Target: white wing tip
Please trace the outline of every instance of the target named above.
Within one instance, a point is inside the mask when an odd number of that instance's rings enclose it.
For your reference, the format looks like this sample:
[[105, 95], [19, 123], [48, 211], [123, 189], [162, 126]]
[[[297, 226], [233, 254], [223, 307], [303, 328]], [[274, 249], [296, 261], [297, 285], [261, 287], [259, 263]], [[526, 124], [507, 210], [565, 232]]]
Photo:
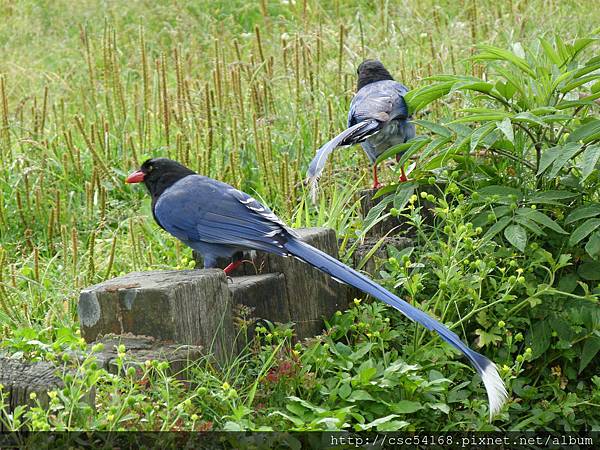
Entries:
[[485, 368], [481, 374], [482, 379], [487, 393], [489, 404], [490, 416], [490, 420], [497, 414], [507, 399], [508, 395], [504, 383], [499, 374], [496, 365], [490, 362]]

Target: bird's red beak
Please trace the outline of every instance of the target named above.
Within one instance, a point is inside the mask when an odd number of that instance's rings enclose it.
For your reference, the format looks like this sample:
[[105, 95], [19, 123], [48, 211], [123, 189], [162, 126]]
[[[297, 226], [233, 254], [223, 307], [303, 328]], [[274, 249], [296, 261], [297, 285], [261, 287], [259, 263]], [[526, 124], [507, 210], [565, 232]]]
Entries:
[[143, 182], [145, 177], [145, 173], [140, 170], [139, 170], [132, 173], [126, 178], [125, 182], [128, 183], [138, 183]]

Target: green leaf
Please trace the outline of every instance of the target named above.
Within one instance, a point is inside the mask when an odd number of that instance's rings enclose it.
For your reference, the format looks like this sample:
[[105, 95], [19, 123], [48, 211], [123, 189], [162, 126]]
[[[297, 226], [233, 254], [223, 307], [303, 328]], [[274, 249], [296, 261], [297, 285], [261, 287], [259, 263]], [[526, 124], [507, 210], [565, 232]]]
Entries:
[[540, 320], [531, 324], [532, 328], [531, 335], [530, 334], [529, 344], [532, 349], [532, 354], [533, 358], [537, 358], [547, 351], [550, 345], [551, 339], [551, 333], [552, 331], [547, 320]]
[[509, 217], [503, 217], [490, 227], [483, 237], [483, 240], [489, 240], [501, 231], [511, 222], [511, 218]]
[[533, 78], [537, 76], [526, 60], [505, 49], [488, 45], [479, 45], [478, 47], [482, 51], [471, 58], [478, 61], [487, 60], [496, 60], [509, 62]]
[[581, 166], [582, 176], [582, 182], [592, 173], [595, 168], [597, 163], [600, 158], [600, 145], [596, 144], [588, 147], [583, 153], [582, 158]]
[[594, 118], [590, 120], [573, 131], [569, 136], [567, 140], [569, 142], [580, 142], [586, 143], [596, 139], [600, 139], [600, 120]]
[[412, 122], [417, 125], [419, 125], [431, 131], [436, 134], [446, 137], [452, 136], [451, 130], [444, 126], [434, 122], [423, 120], [413, 120]]
[[413, 139], [406, 143], [400, 144], [391, 148], [387, 150], [376, 159], [376, 164], [378, 164], [384, 160], [389, 158], [397, 154], [403, 152], [402, 157], [398, 163], [399, 164], [403, 164], [411, 156], [431, 141], [431, 138], [423, 136]]
[[566, 164], [569, 161], [579, 152], [581, 148], [580, 144], [576, 143], [568, 143], [562, 147], [562, 149], [560, 153], [554, 161], [552, 167], [547, 176], [550, 178], [554, 178], [558, 173]]
[[377, 373], [377, 369], [373, 367], [366, 367], [359, 371], [358, 377], [359, 377], [361, 384], [365, 384], [369, 382], [376, 374]]
[[484, 125], [475, 129], [471, 135], [470, 142], [470, 150], [471, 152], [475, 151], [480, 141], [482, 141], [487, 135], [493, 131], [496, 127], [494, 123], [491, 123]]
[[423, 409], [423, 407], [420, 402], [405, 400], [401, 400], [401, 401], [391, 404], [389, 408], [392, 412], [399, 414], [409, 414], [417, 411]]
[[585, 369], [594, 358], [600, 349], [600, 337], [596, 336], [593, 336], [585, 341], [581, 355], [580, 360], [580, 364], [579, 368], [578, 373], [579, 374]]
[[600, 262], [594, 261], [590, 262], [587, 262], [580, 265], [577, 270], [578, 275], [585, 280], [591, 281], [595, 281], [600, 280]]
[[504, 231], [504, 235], [509, 242], [518, 249], [522, 252], [524, 252], [527, 242], [527, 235], [526, 231], [521, 225], [514, 224], [507, 227]]
[[377, 427], [376, 428], [388, 422], [397, 417], [400, 417], [396, 414], [392, 414], [387, 416], [379, 418], [367, 424], [362, 425], [358, 424], [357, 426], [361, 430], [368, 430], [372, 428]]
[[577, 208], [570, 213], [565, 220], [565, 225], [575, 222], [579, 220], [600, 215], [600, 204], [591, 204], [583, 206]]
[[585, 247], [586, 252], [593, 258], [596, 259], [600, 256], [600, 232], [596, 232], [592, 234]]
[[343, 399], [347, 399], [350, 395], [352, 391], [352, 389], [348, 381], [347, 383], [342, 383], [338, 389], [338, 393], [339, 397]]
[[372, 342], [368, 342], [368, 343], [363, 344], [359, 349], [351, 354], [350, 357], [351, 360], [356, 361], [361, 359], [370, 351], [374, 344]]
[[502, 337], [490, 331], [490, 332], [480, 329], [476, 329], [475, 334], [479, 336], [476, 341], [477, 348], [482, 348], [489, 345], [494, 345], [497, 343], [502, 341]]
[[516, 211], [518, 215], [519, 214], [529, 218], [534, 221], [561, 234], [568, 234], [561, 226], [545, 214], [537, 210], [532, 209], [528, 208], [521, 208]]
[[414, 192], [416, 185], [409, 183], [400, 183], [396, 192], [394, 196], [393, 205], [395, 209], [402, 210], [410, 199]]
[[514, 144], [514, 133], [511, 120], [508, 118], [506, 118], [501, 121], [496, 123], [497, 128], [501, 131], [512, 144]]
[[521, 196], [521, 191], [517, 189], [508, 186], [496, 185], [491, 185], [479, 189], [477, 192], [482, 196], [490, 197], [496, 195], [503, 197], [515, 196], [518, 200]]
[[544, 51], [553, 64], [560, 67], [563, 63], [562, 59], [554, 49], [550, 43], [544, 39], [540, 37], [540, 42]]
[[537, 174], [538, 175], [542, 174], [556, 159], [560, 154], [562, 150], [562, 146], [558, 146], [547, 149], [543, 152], [541, 157]]
[[348, 402], [365, 401], [375, 401], [375, 400], [367, 391], [363, 390], [356, 390], [351, 393], [351, 394], [347, 399]]
[[566, 200], [575, 197], [580, 194], [568, 191], [562, 190], [551, 190], [549, 191], [541, 192], [534, 195], [528, 199], [529, 203], [533, 203], [534, 204], [538, 203], [559, 205], [563, 204], [558, 200]]
[[426, 86], [412, 90], [405, 94], [404, 98], [408, 106], [409, 112], [411, 115], [427, 106], [427, 105], [448, 93], [455, 82], [455, 80], [451, 80]]
[[590, 218], [584, 222], [578, 227], [574, 230], [570, 237], [569, 242], [569, 246], [574, 246], [600, 226], [600, 219], [594, 218]]

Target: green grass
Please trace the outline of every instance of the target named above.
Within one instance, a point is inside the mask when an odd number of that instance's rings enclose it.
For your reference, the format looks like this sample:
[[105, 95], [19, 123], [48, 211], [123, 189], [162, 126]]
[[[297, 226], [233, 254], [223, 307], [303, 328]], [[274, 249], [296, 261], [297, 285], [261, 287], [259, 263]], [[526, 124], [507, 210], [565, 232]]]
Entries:
[[[80, 288], [129, 271], [180, 267], [192, 253], [154, 225], [144, 189], [123, 184], [124, 176], [149, 156], [171, 156], [202, 172], [262, 197], [281, 217], [297, 226], [319, 223], [334, 226], [341, 236], [352, 236], [359, 226], [350, 193], [370, 171], [365, 157], [358, 148], [337, 151], [323, 178], [321, 204], [314, 209], [301, 186], [305, 168], [316, 148], [345, 126], [347, 108], [354, 91], [356, 66], [366, 57], [379, 57], [396, 77], [410, 87], [420, 86], [424, 77], [437, 73], [481, 74], [484, 67], [469, 60], [475, 44], [486, 43], [509, 47], [516, 42], [531, 43], [543, 33], [559, 32], [564, 40], [588, 32], [595, 26], [593, 1], [498, 1], [438, 2], [409, 0], [404, 2], [318, 1], [98, 2], [0, 1], [2, 55], [0, 70], [0, 336], [7, 340], [24, 327], [33, 328], [44, 343], [57, 340], [57, 329], [77, 329], [76, 304]], [[450, 114], [450, 105], [440, 101], [422, 115], [433, 122]]]

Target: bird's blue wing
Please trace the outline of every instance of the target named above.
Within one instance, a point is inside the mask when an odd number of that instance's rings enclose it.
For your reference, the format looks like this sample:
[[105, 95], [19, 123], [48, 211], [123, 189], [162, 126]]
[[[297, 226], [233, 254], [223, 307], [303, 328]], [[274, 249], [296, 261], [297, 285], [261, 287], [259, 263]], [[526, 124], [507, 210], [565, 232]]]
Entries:
[[155, 216], [166, 231], [186, 243], [197, 242], [260, 250], [280, 254], [285, 254], [282, 243], [286, 236], [295, 234], [269, 209], [250, 196], [225, 183], [197, 175], [191, 175], [180, 180], [165, 191], [156, 202], [154, 209]]

